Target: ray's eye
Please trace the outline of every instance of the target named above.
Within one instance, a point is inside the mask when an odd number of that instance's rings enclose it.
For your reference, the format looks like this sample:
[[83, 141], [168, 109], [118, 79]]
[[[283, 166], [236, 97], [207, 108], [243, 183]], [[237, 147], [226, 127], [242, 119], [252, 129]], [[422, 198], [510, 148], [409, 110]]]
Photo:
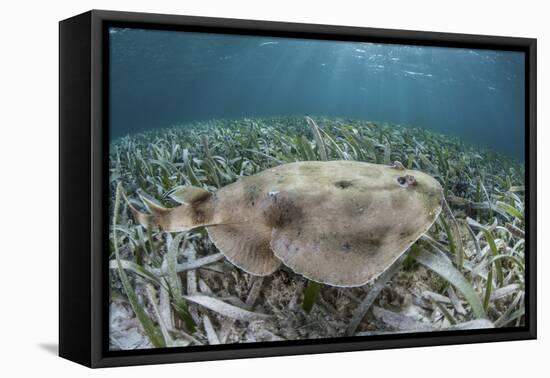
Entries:
[[347, 180], [342, 180], [334, 183], [335, 186], [341, 189], [345, 189], [351, 186], [352, 186], [352, 182]]
[[398, 182], [400, 186], [404, 187], [415, 186], [417, 185], [417, 182], [414, 176], [410, 175], [405, 175], [407, 176], [401, 176], [397, 178], [397, 182]]

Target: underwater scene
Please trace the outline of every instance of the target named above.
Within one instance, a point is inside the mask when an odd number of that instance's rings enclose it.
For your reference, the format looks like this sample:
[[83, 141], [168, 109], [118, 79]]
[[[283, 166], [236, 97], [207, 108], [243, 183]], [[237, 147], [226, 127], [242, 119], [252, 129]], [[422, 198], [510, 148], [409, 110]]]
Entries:
[[110, 27], [109, 32], [109, 191], [110, 195], [109, 262], [109, 350], [123, 350], [335, 338], [524, 326], [525, 322], [525, 59], [523, 52], [489, 50]]

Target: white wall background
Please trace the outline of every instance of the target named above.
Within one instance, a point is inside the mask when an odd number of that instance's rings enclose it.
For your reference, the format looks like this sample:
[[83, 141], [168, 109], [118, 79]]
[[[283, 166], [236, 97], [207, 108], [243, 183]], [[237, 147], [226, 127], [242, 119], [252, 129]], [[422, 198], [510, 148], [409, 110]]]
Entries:
[[[546, 254], [550, 246], [546, 233], [550, 224], [547, 215], [550, 210], [547, 194], [550, 183], [546, 165], [550, 163], [548, 120], [549, 61], [550, 31], [545, 1], [494, 1], [464, 0], [451, 2], [416, 0], [355, 1], [341, 0], [326, 2], [318, 0], [215, 1], [209, 0], [166, 1], [162, 0], [9, 1], [0, 4], [2, 19], [0, 23], [0, 199], [0, 375], [5, 377], [34, 375], [79, 376], [113, 376], [121, 373], [139, 377], [151, 376], [206, 377], [367, 376], [517, 377], [534, 373], [536, 377], [547, 373], [543, 368], [549, 367], [550, 333], [547, 321], [549, 301], [547, 297], [550, 271]], [[93, 8], [195, 15], [437, 31], [535, 37], [539, 39], [538, 74], [539, 176], [539, 340], [535, 341], [331, 354], [112, 369], [92, 371], [56, 357], [57, 332], [58, 160], [57, 92], [58, 68], [58, 21]]]

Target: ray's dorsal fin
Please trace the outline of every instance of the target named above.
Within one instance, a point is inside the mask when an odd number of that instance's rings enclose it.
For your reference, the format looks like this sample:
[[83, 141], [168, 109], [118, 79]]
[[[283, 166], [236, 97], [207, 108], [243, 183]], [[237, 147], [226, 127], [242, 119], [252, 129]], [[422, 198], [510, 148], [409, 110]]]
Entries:
[[151, 213], [156, 215], [159, 214], [165, 213], [170, 210], [168, 209], [149, 197], [140, 190], [138, 190], [137, 193], [141, 200], [147, 208]]
[[213, 194], [205, 189], [193, 186], [179, 186], [167, 192], [167, 196], [168, 196], [178, 203], [187, 205], [203, 201], [209, 198]]

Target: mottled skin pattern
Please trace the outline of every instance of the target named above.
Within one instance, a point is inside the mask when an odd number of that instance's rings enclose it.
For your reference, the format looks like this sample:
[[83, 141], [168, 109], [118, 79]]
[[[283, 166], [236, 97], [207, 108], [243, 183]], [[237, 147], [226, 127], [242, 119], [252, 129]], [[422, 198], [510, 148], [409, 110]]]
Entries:
[[242, 179], [219, 190], [210, 196], [203, 196], [199, 201], [157, 213], [149, 219], [149, 224], [167, 231], [182, 231], [205, 225], [213, 242], [233, 264], [252, 274], [269, 275], [283, 263], [296, 272], [314, 281], [337, 286], [359, 286], [369, 282], [383, 272], [425, 232], [429, 229], [441, 211], [442, 189], [438, 182], [430, 176], [418, 171], [368, 163], [345, 161], [301, 162], [282, 165]]

